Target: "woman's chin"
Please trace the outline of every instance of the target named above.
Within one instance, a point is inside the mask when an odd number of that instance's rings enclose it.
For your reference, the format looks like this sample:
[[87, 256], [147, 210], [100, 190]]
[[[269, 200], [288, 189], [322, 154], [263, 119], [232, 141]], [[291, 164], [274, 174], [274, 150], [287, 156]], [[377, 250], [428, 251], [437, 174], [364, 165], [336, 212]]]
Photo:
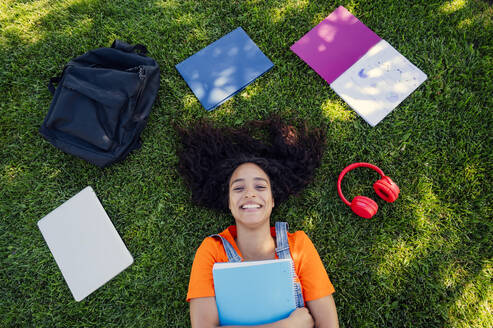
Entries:
[[246, 226], [257, 226], [265, 224], [266, 222], [269, 223], [269, 217], [265, 217], [265, 216], [252, 213], [247, 213], [249, 214], [239, 216], [241, 217], [235, 218], [235, 221], [239, 224]]

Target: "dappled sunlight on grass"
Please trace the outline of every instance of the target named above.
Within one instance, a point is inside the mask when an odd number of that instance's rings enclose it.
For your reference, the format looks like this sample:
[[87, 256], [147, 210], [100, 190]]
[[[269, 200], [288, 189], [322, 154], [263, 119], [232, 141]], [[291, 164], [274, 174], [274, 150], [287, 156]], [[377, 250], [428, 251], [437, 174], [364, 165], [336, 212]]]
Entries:
[[9, 2], [1, 4], [0, 16], [0, 20], [2, 27], [0, 42], [6, 43], [5, 37], [9, 35], [16, 35], [22, 42], [29, 43], [33, 43], [39, 40], [40, 36], [39, 29], [39, 21], [50, 12], [49, 7], [50, 0], [42, 0], [28, 3]]
[[177, 19], [176, 20], [177, 22], [182, 24], [193, 25], [193, 24], [197, 19], [196, 15], [195, 15], [191, 13], [184, 13]]
[[416, 220], [414, 224], [418, 231], [425, 231], [429, 233], [439, 231], [439, 221], [432, 221], [431, 218], [434, 217], [433, 213], [435, 208], [437, 208], [440, 204], [437, 196], [433, 192], [433, 183], [429, 178], [423, 177], [418, 181], [417, 188], [418, 192], [421, 197], [417, 202], [413, 202], [413, 208], [415, 215]]
[[450, 307], [448, 315], [449, 322], [455, 327], [493, 327], [493, 288], [491, 283], [491, 279], [493, 275], [493, 269], [491, 261], [485, 263], [479, 273], [463, 287], [462, 293]]
[[[234, 106], [235, 100], [234, 98], [230, 98], [213, 110], [206, 113], [210, 113], [210, 116], [215, 118], [219, 120], [230, 117], [230, 116], [235, 114], [236, 110], [236, 106]], [[204, 108], [202, 106], [201, 109], [202, 111], [206, 112]]]
[[292, 0], [290, 1], [285, 1], [282, 6], [274, 8], [271, 9], [269, 15], [274, 23], [278, 23], [284, 20], [287, 13], [292, 10], [301, 10], [305, 8], [306, 8], [309, 3], [309, 1], [305, 0]]
[[15, 167], [11, 165], [5, 165], [1, 177], [2, 183], [12, 183], [23, 174], [23, 170], [19, 167]]
[[330, 10], [328, 9], [324, 11], [318, 11], [317, 14], [313, 15], [313, 17], [310, 22], [312, 26], [312, 28], [319, 24], [320, 23], [334, 10], [340, 5], [343, 5], [347, 10], [353, 14], [357, 15], [357, 11], [355, 9], [357, 6], [356, 2], [353, 0], [347, 3], [339, 3], [334, 5], [330, 7]]
[[247, 4], [250, 6], [257, 6], [259, 4], [264, 2], [264, 0], [247, 0]]
[[465, 0], [453, 0], [443, 4], [440, 8], [440, 11], [444, 12], [442, 13], [450, 14], [459, 10], [463, 8], [467, 5], [467, 1]]
[[[390, 280], [395, 289], [395, 281], [401, 279], [405, 271], [406, 267], [408, 267], [413, 260], [415, 260], [418, 254], [416, 246], [411, 242], [404, 241], [400, 238], [395, 240], [390, 244], [386, 245], [378, 244], [378, 248], [385, 251], [386, 253], [379, 265], [377, 270], [377, 274], [386, 281]], [[420, 253], [420, 256], [426, 255], [426, 252]], [[427, 245], [422, 245], [425, 249]]]
[[186, 94], [182, 99], [182, 104], [184, 108], [184, 109], [188, 110], [193, 107], [198, 105], [197, 104], [199, 103], [196, 97], [192, 94]]
[[446, 205], [441, 202], [433, 191], [433, 182], [427, 178], [422, 178], [418, 183], [417, 187], [420, 198], [414, 202], [412, 199], [407, 199], [410, 203], [408, 210], [413, 211], [415, 220], [410, 224], [415, 227], [415, 232], [411, 234], [403, 232], [401, 236], [394, 240], [384, 240], [384, 243], [379, 243], [376, 252], [383, 253], [382, 259], [378, 267], [377, 273], [385, 280], [389, 280], [394, 281], [403, 278], [399, 276], [406, 274], [406, 270], [410, 269], [423, 259], [430, 255], [430, 253], [438, 250], [448, 253], [452, 251], [460, 242], [460, 238], [455, 234], [451, 233], [444, 237], [444, 229], [449, 230], [442, 221], [445, 217], [452, 217], [454, 214]]
[[325, 116], [329, 118], [330, 122], [337, 121], [349, 121], [355, 118], [355, 114], [352, 110], [344, 108], [341, 104], [335, 101], [329, 99], [322, 103], [321, 108], [322, 112]]
[[458, 28], [463, 29], [468, 27], [472, 25], [473, 21], [471, 18], [467, 18], [463, 20], [458, 24]]
[[44, 176], [49, 179], [54, 179], [60, 176], [62, 171], [59, 168], [47, 166], [43, 166], [43, 167], [42, 171]]
[[235, 97], [231, 97], [219, 106], [213, 110], [208, 112], [201, 106], [200, 110], [201, 110], [209, 116], [214, 119], [218, 121], [225, 121], [233, 119], [233, 121], [240, 123], [241, 119], [235, 115], [239, 114], [237, 112], [243, 110], [237, 104]]
[[200, 41], [209, 41], [209, 37], [208, 32], [205, 28], [201, 27], [199, 28], [194, 28], [192, 29], [190, 34], [187, 39], [191, 40]]
[[439, 274], [442, 278], [442, 284], [448, 289], [456, 288], [460, 286], [461, 282], [466, 279], [469, 273], [459, 261], [455, 261], [445, 266], [441, 266]]
[[86, 17], [86, 18], [81, 19], [74, 22], [73, 26], [67, 28], [63, 31], [68, 35], [75, 35], [82, 32], [82, 33], [91, 31], [93, 27], [94, 22], [93, 18]]
[[259, 84], [254, 84], [249, 86], [242, 91], [241, 90], [240, 96], [244, 99], [248, 99], [257, 95], [262, 91], [262, 89]]
[[486, 29], [491, 27], [493, 24], [493, 7], [490, 6], [483, 11], [477, 14], [474, 10], [475, 15], [468, 15], [471, 17], [467, 17], [461, 20], [457, 25], [458, 29], [465, 29], [473, 27], [484, 28]]
[[314, 218], [313, 215], [307, 215], [303, 218], [302, 223], [302, 230], [307, 233], [308, 233], [314, 230], [315, 228]]
[[471, 198], [474, 199], [480, 196], [481, 192], [481, 182], [484, 181], [486, 175], [482, 166], [478, 163], [470, 163], [465, 166], [463, 173], [469, 187], [468, 192]]
[[165, 9], [167, 9], [177, 7], [179, 6], [179, 1], [175, 0], [159, 0], [154, 2], [154, 4], [158, 7]]
[[[7, 40], [3, 40], [10, 35], [14, 35], [19, 38], [22, 42], [29, 43], [34, 43], [39, 41], [41, 37], [40, 28], [43, 23], [43, 19], [49, 15], [54, 10], [61, 11], [65, 10], [71, 6], [84, 2], [84, 0], [77, 0], [67, 1], [60, 3], [53, 4], [53, 1], [47, 0], [40, 0], [36, 1], [22, 3], [13, 1], [1, 4], [0, 7], [0, 22], [2, 26], [2, 31], [0, 34], [0, 43], [7, 43]], [[67, 30], [71, 30], [72, 26], [67, 26]]]

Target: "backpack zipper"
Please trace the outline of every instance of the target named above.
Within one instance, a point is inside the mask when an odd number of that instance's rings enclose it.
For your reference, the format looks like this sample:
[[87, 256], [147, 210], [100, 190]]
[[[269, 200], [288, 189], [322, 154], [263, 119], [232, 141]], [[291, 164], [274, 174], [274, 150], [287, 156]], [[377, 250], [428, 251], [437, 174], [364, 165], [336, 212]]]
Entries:
[[[138, 72], [138, 76], [141, 81], [137, 94], [136, 99], [135, 105], [136, 107], [139, 102], [142, 94], [142, 92], [145, 86], [146, 82], [145, 83], [146, 73], [145, 69], [143, 66], [139, 66]], [[138, 121], [140, 119], [138, 116], [134, 116], [134, 121]]]
[[140, 80], [144, 80], [146, 76], [146, 73], [144, 68], [142, 67], [144, 66], [139, 66], [138, 75]]

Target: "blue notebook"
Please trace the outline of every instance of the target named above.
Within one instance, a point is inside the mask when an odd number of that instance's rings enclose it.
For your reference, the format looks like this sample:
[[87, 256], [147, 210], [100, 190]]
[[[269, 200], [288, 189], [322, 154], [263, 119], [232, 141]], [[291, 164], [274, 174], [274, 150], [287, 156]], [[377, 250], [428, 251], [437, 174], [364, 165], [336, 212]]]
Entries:
[[200, 102], [206, 110], [212, 110], [218, 106], [251, 83], [257, 78], [273, 67], [273, 63], [267, 58], [241, 27], [239, 27], [183, 61], [175, 66]]
[[260, 325], [274, 322], [288, 317], [296, 307], [293, 271], [293, 262], [289, 259], [278, 259], [280, 260], [257, 261], [233, 263], [215, 263], [213, 269], [213, 276], [216, 302], [221, 325]]

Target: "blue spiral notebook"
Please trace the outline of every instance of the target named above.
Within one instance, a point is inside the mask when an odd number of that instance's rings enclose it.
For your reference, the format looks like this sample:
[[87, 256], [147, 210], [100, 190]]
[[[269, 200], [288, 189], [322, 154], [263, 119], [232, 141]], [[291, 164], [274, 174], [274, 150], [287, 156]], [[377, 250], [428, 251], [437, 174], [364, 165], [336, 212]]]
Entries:
[[258, 325], [270, 323], [286, 318], [296, 309], [294, 282], [293, 262], [289, 259], [279, 259], [277, 260], [257, 261], [233, 263], [215, 263], [213, 269], [214, 289], [219, 318], [221, 325]]
[[273, 63], [268, 59], [240, 26], [234, 30], [183, 61], [175, 66], [204, 108], [209, 111], [214, 109], [273, 67]]

